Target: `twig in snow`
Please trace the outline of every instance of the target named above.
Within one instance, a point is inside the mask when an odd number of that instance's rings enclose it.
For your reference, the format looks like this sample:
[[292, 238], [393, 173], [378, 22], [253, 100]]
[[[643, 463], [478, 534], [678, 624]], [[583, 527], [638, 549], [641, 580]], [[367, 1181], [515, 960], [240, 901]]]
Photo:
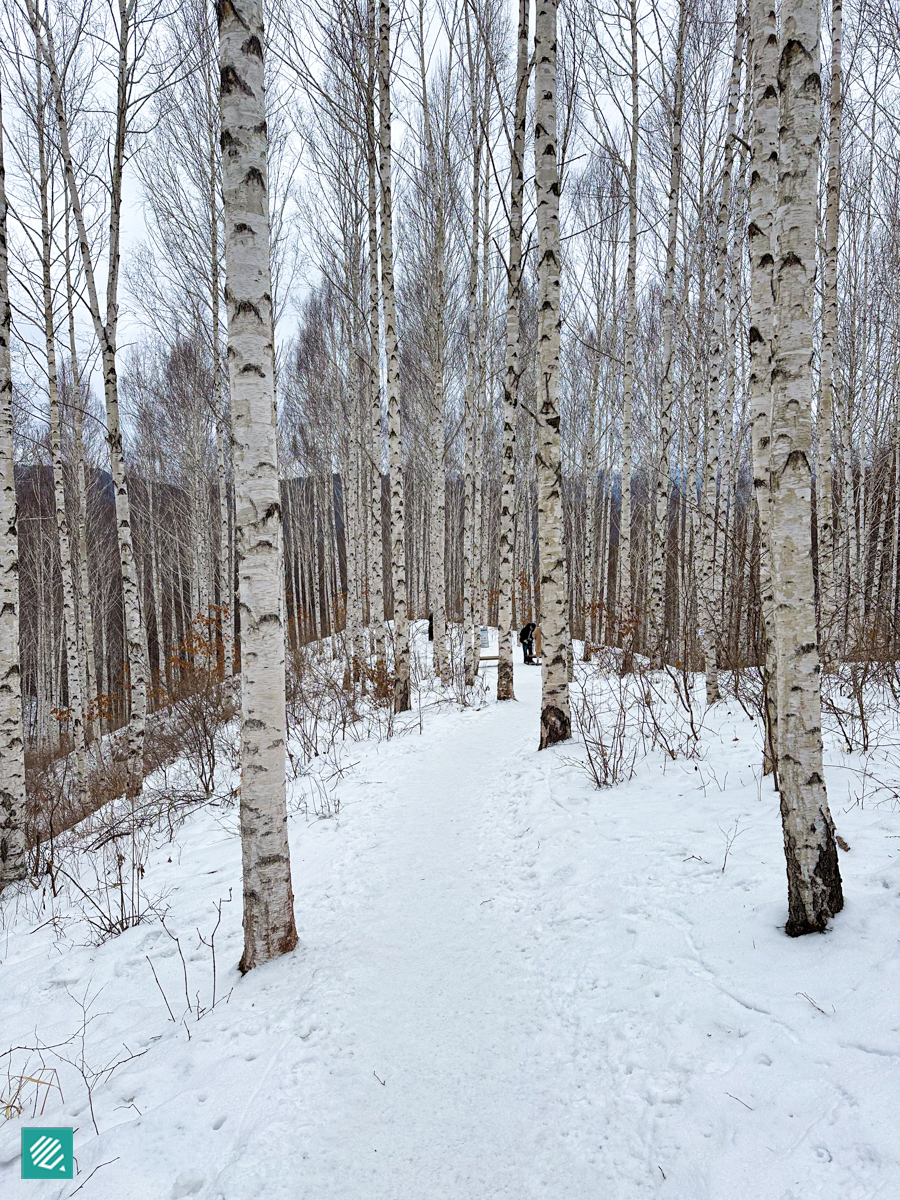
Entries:
[[175, 1023], [175, 1018], [168, 1001], [167, 997], [160, 984], [153, 964], [148, 955], [145, 955], [152, 972], [158, 988], [160, 991], [166, 1004], [172, 1022]]
[[751, 1112], [755, 1110], [745, 1102], [738, 1097], [730, 1093], [726, 1092], [725, 1094], [734, 1099], [740, 1103]]
[[737, 837], [747, 830], [739, 830], [739, 816], [735, 821], [733, 829], [727, 832], [719, 826], [718, 827], [726, 840], [726, 849], [721, 872], [724, 873], [726, 867], [729, 854], [733, 844]]
[[481, 902], [482, 905], [492, 902], [493, 902], [494, 897], [489, 899]]
[[664, 1180], [666, 1180], [666, 1176], [661, 1166], [658, 1165], [658, 1169], [659, 1169]]
[[86, 1178], [69, 1196], [73, 1196], [85, 1186], [86, 1184], [101, 1167], [112, 1164], [111, 1163], [119, 1160], [119, 1156], [115, 1156], [117, 1157], [104, 1163], [98, 1164]]
[[373, 1074], [377, 1080], [382, 1086], [386, 1086], [386, 1081], [377, 1076], [377, 1073], [373, 1071]]
[[828, 1015], [806, 992], [797, 992], [795, 994], [804, 998], [815, 1008], [824, 1015]]

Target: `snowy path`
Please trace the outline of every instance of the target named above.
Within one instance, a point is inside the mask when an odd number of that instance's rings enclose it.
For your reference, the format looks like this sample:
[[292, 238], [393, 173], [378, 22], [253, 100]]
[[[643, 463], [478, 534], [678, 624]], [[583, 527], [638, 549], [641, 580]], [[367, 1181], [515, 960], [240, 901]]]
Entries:
[[[84, 1200], [501, 1200], [633, 1200], [646, 1195], [688, 1200], [889, 1200], [900, 1195], [900, 1165], [894, 1128], [900, 1059], [897, 819], [889, 810], [835, 809], [853, 851], [842, 860], [850, 903], [827, 937], [791, 942], [782, 933], [784, 874], [775, 797], [754, 780], [757, 749], [744, 714], [721, 712], [700, 765], [645, 763], [631, 784], [598, 794], [567, 759], [577, 748], [535, 753], [540, 671], [517, 666], [517, 703], [426, 716], [424, 731], [353, 749], [339, 820], [290, 823], [301, 949], [238, 982], [239, 912], [226, 911], [219, 952], [232, 998], [189, 1028], [173, 1028], [146, 965], [149, 954], [170, 997], [178, 994], [180, 963], [158, 926], [141, 927], [100, 948], [66, 948], [58, 957], [26, 930], [8, 942], [1, 1019], [16, 1039], [38, 1024], [46, 1041], [64, 1032], [63, 991], [102, 986], [109, 1045], [150, 1046], [145, 1057], [120, 1069], [94, 1099], [101, 1136], [95, 1137], [82, 1101], [54, 1111], [52, 1123], [74, 1124], [82, 1174], [106, 1163], [78, 1194]], [[172, 882], [170, 922], [181, 931], [209, 928], [211, 903], [240, 882], [235, 837], [204, 814], [158, 854], [150, 876]], [[18, 1175], [13, 1131], [0, 1129], [0, 1194], [32, 1196]], [[737, 819], [742, 831], [722, 872], [723, 833]], [[202, 984], [207, 954], [199, 946], [188, 965]]]

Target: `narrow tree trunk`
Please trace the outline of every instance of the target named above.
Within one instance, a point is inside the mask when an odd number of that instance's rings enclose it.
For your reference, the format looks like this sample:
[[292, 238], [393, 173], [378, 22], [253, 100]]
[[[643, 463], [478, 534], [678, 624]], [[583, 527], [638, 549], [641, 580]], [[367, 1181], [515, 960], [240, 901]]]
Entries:
[[379, 44], [378, 49], [381, 212], [381, 273], [388, 396], [388, 428], [390, 463], [391, 527], [391, 545], [394, 623], [394, 710], [398, 713], [410, 710], [410, 655], [407, 610], [407, 581], [405, 539], [404, 494], [398, 341], [393, 271], [391, 110], [390, 4], [388, 0], [379, 0]]
[[14, 475], [11, 366], [10, 355], [11, 315], [8, 279], [7, 219], [2, 126], [2, 97], [0, 93], [0, 892], [6, 885], [24, 878], [26, 873], [24, 740], [22, 727], [21, 686], [19, 656], [19, 613], [17, 507]]
[[778, 94], [775, 85], [779, 51], [776, 16], [771, 0], [752, 0], [749, 6], [752, 42], [753, 107], [752, 146], [748, 229], [751, 281], [749, 346], [750, 350], [749, 386], [754, 490], [759, 514], [761, 553], [760, 582], [764, 635], [764, 662], [762, 666], [766, 712], [765, 774], [777, 772], [776, 645], [771, 550], [771, 506], [770, 469], [772, 402], [772, 374], [775, 335], [774, 314], [775, 194], [777, 179], [779, 123]]
[[82, 668], [76, 616], [76, 585], [67, 518], [61, 436], [51, 264], [52, 254], [48, 191], [49, 177], [43, 120], [43, 97], [38, 93], [38, 147], [40, 166], [43, 315], [49, 408], [51, 453], [54, 488], [55, 519], [59, 547], [68, 705], [70, 714], [69, 720], [76, 757], [76, 780], [80, 796], [83, 792], [85, 781], [85, 739], [82, 688]]
[[682, 170], [682, 130], [684, 87], [684, 54], [687, 26], [686, 0], [680, 0], [673, 94], [673, 109], [671, 133], [665, 278], [663, 301], [663, 373], [661, 391], [658, 462], [655, 480], [655, 505], [651, 546], [649, 615], [652, 662], [659, 667], [667, 658], [665, 601], [670, 483], [670, 455], [672, 439], [672, 417], [674, 398], [674, 369], [675, 282], [677, 258], [677, 232]]
[[828, 629], [833, 577], [834, 534], [832, 508], [832, 438], [831, 433], [835, 386], [838, 377], [837, 346], [838, 312], [837, 273], [841, 176], [841, 129], [842, 107], [841, 62], [842, 32], [842, 0], [832, 0], [832, 34], [827, 191], [824, 249], [824, 267], [820, 364], [820, 390], [817, 420], [818, 452], [816, 489], [820, 630]]
[[624, 335], [621, 487], [619, 527], [618, 570], [619, 579], [617, 593], [619, 640], [623, 643], [633, 643], [634, 621], [634, 599], [632, 589], [632, 422], [636, 320], [636, 273], [637, 251], [639, 118], [639, 82], [637, 0], [630, 0], [629, 16], [631, 60], [631, 120], [628, 180], [629, 203], [628, 238], [628, 253], [626, 275], [626, 318]]
[[503, 402], [503, 451], [500, 523], [499, 594], [499, 634], [497, 700], [515, 699], [513, 661], [514, 630], [512, 606], [516, 461], [516, 426], [520, 379], [520, 307], [522, 272], [524, 169], [528, 80], [529, 75], [528, 40], [530, 0], [519, 0], [516, 89], [510, 173], [509, 232], [506, 336], [506, 361]]
[[[698, 597], [701, 623], [700, 640], [705, 662], [707, 703], [713, 703], [719, 699], [715, 605], [716, 581], [715, 577], [717, 505], [719, 462], [719, 441], [721, 432], [720, 393], [722, 379], [728, 372], [726, 279], [728, 258], [728, 233], [731, 199], [733, 162], [743, 54], [743, 11], [740, 3], [735, 22], [735, 36], [724, 153], [718, 200], [716, 262], [716, 295], [715, 340], [711, 361], [704, 483], [701, 577]], [[726, 409], [726, 440], [730, 440], [732, 413]]]
[[90, 589], [87, 534], [87, 487], [84, 456], [83, 425], [83, 394], [77, 350], [74, 311], [74, 295], [71, 274], [68, 209], [65, 224], [65, 269], [69, 348], [72, 379], [72, 404], [73, 434], [78, 512], [79, 604], [81, 629], [84, 642], [84, 684], [82, 695], [86, 710], [86, 735], [90, 742], [100, 737], [100, 728], [97, 710], [97, 697], [100, 692], [96, 669], [94, 639], [93, 602]]
[[535, 25], [535, 144], [539, 282], [537, 468], [542, 641], [543, 645], [541, 730], [539, 748], [544, 748], [571, 737], [567, 656], [567, 606], [563, 517], [561, 486], [559, 378], [560, 309], [559, 173], [557, 159], [557, 123], [556, 100], [557, 70], [557, 0], [538, 0]]
[[287, 832], [286, 792], [285, 641], [280, 599], [283, 573], [274, 378], [274, 333], [271, 292], [266, 127], [263, 50], [265, 43], [261, 0], [234, 0], [219, 9], [220, 110], [222, 131], [229, 367], [240, 583], [242, 708], [243, 719], [241, 813], [244, 907], [244, 950], [239, 967], [243, 973], [297, 945]]

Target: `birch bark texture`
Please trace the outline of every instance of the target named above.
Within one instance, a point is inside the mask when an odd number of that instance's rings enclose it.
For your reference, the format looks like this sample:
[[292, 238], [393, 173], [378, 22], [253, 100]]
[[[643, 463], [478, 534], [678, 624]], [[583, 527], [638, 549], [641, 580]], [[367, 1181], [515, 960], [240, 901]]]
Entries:
[[11, 318], [8, 278], [7, 213], [2, 128], [2, 95], [0, 91], [0, 891], [9, 884], [24, 878], [26, 871], [24, 813], [26, 799], [19, 654], [19, 614], [17, 508], [14, 474], [11, 359], [10, 352]]
[[663, 366], [659, 434], [659, 458], [655, 481], [655, 513], [651, 546], [652, 560], [649, 614], [653, 666], [660, 668], [667, 658], [666, 594], [669, 498], [671, 490], [670, 463], [674, 398], [675, 346], [675, 292], [677, 257], [677, 236], [683, 161], [684, 59], [688, 17], [685, 0], [679, 3], [678, 31], [674, 72], [672, 121], [671, 130], [665, 277], [663, 297]]
[[393, 269], [391, 107], [390, 84], [391, 63], [390, 48], [390, 0], [379, 0], [378, 45], [379, 117], [379, 169], [381, 189], [381, 272], [385, 351], [387, 367], [389, 461], [390, 465], [390, 523], [394, 618], [394, 710], [398, 713], [410, 710], [410, 653], [407, 608], [407, 587], [401, 415], [399, 355]]
[[87, 532], [87, 485], [84, 456], [82, 389], [76, 339], [71, 263], [70, 230], [67, 212], [65, 227], [65, 244], [64, 248], [67, 316], [70, 365], [72, 380], [73, 443], [77, 488], [77, 513], [79, 572], [79, 610], [84, 648], [84, 686], [81, 696], [86, 707], [85, 718], [86, 737], [93, 741], [100, 737], [100, 726], [97, 699], [98, 692], [94, 644], [94, 618], [89, 576]]
[[777, 201], [778, 249], [776, 263], [776, 328], [770, 472], [778, 675], [778, 735], [780, 796], [788, 881], [789, 915], [785, 930], [791, 937], [821, 930], [844, 905], [834, 832], [824, 784], [821, 726], [821, 678], [817, 640], [811, 524], [812, 469], [813, 313], [816, 267], [817, 169], [820, 131], [819, 14], [816, 0], [786, 0], [782, 9], [783, 35], [777, 79], [780, 107], [780, 139]]
[[382, 498], [382, 408], [380, 370], [380, 325], [379, 300], [377, 202], [377, 155], [374, 113], [377, 84], [376, 55], [376, 18], [373, 5], [369, 15], [370, 35], [367, 86], [366, 127], [367, 203], [369, 285], [369, 358], [370, 488], [370, 504], [369, 601], [372, 648], [376, 670], [383, 669], [385, 664], [384, 580]]
[[244, 949], [239, 968], [244, 972], [294, 948], [297, 944], [287, 833], [286, 790], [285, 638], [281, 603], [282, 543], [274, 380], [274, 333], [271, 291], [263, 16], [261, 0], [218, 0], [221, 124], [226, 266], [227, 354], [231, 403], [241, 635], [242, 756], [241, 823], [244, 909]]
[[827, 182], [823, 270], [822, 335], [820, 358], [820, 392], [817, 419], [818, 458], [817, 467], [817, 535], [819, 586], [820, 628], [824, 634], [829, 622], [834, 566], [834, 526], [832, 508], [832, 426], [837, 366], [838, 299], [837, 278], [841, 173], [842, 84], [841, 71], [842, 35], [842, 0], [832, 0], [831, 65]]
[[[707, 705], [719, 700], [716, 623], [716, 521], [718, 513], [717, 497], [719, 473], [719, 443], [721, 431], [720, 392], [722, 379], [728, 371], [727, 291], [728, 235], [731, 200], [733, 162], [743, 56], [744, 24], [742, 4], [738, 5], [735, 21], [735, 34], [723, 160], [719, 188], [717, 221], [714, 344], [711, 358], [707, 414], [706, 445], [702, 514], [703, 530], [698, 594], [700, 626], [699, 637], [704, 657]], [[733, 410], [725, 408], [729, 421]], [[732, 430], [725, 428], [726, 442]]]
[[63, 633], [65, 648], [69, 716], [67, 724], [71, 730], [76, 758], [76, 782], [81, 796], [85, 782], [85, 735], [82, 690], [82, 668], [76, 612], [76, 583], [66, 507], [56, 351], [55, 319], [51, 273], [53, 254], [50, 215], [50, 159], [44, 122], [45, 104], [38, 46], [35, 116], [40, 180], [42, 293], [47, 385], [49, 404], [51, 457], [54, 486], [54, 502], [60, 560], [63, 601]]
[[619, 575], [618, 595], [620, 638], [633, 642], [634, 620], [633, 613], [631, 531], [632, 441], [635, 343], [637, 317], [636, 294], [638, 196], [638, 161], [640, 128], [637, 0], [630, 0], [629, 13], [631, 68], [631, 117], [628, 180], [629, 209], [628, 226], [628, 249], [626, 283], [626, 317], [624, 341], [622, 443], [622, 472], [618, 569]]
[[539, 749], [543, 749], [571, 737], [567, 651], [568, 606], [565, 585], [565, 561], [560, 438], [559, 363], [560, 347], [560, 276], [559, 175], [557, 155], [557, 0], [538, 0], [535, 21], [535, 163], [539, 301], [538, 338], [538, 401], [537, 446], [538, 535], [541, 586], [542, 668], [542, 698]]
[[520, 306], [522, 275], [524, 164], [529, 67], [528, 56], [528, 34], [531, 0], [519, 0], [516, 85], [510, 175], [508, 275], [506, 329], [506, 354], [503, 403], [503, 464], [500, 521], [499, 590], [499, 643], [497, 701], [514, 699], [513, 644], [514, 640], [512, 594], [515, 529], [514, 524], [516, 480], [516, 420], [521, 372]]
[[749, 7], [753, 110], [749, 204], [748, 244], [750, 261], [749, 402], [754, 491], [760, 523], [760, 587], [762, 611], [766, 732], [763, 772], [777, 776], [777, 706], [775, 702], [776, 650], [771, 560], [771, 496], [769, 472], [771, 447], [772, 392], [772, 369], [774, 350], [774, 278], [775, 194], [778, 168], [779, 134], [779, 101], [775, 82], [779, 49], [775, 8], [770, 0], [751, 0]]

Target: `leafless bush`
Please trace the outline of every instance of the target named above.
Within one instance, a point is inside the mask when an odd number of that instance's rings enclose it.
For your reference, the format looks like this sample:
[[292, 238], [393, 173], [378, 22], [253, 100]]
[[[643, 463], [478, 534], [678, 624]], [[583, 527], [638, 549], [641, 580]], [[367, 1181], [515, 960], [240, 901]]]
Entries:
[[663, 751], [667, 758], [674, 760], [682, 758], [693, 759], [700, 756], [701, 748], [702, 717], [693, 694], [693, 676], [685, 669], [668, 666], [661, 672], [655, 672], [641, 665], [638, 670], [643, 686], [644, 703], [642, 713], [653, 746]]
[[[360, 740], [367, 732], [362, 721], [361, 698], [355, 688], [344, 688], [342, 679], [336, 673], [340, 663], [323, 660], [309, 645], [294, 648], [289, 657], [287, 676], [287, 722], [289, 736], [305, 761], [330, 751], [336, 743], [347, 739]], [[385, 704], [378, 694], [384, 690], [384, 680], [380, 687], [371, 688], [370, 708]]]
[[589, 664], [577, 664], [578, 686], [572, 691], [572, 713], [585, 747], [587, 761], [581, 764], [598, 788], [614, 786], [633, 777], [638, 757], [653, 749], [661, 751], [667, 759], [700, 757], [703, 720], [700, 705], [695, 698], [693, 678], [686, 670], [670, 667], [662, 671], [651, 671], [647, 660], [615, 648], [594, 646]]
[[[30, 1098], [35, 1112], [42, 1089], [58, 1089], [62, 1100], [62, 1091], [58, 1067], [68, 1066], [82, 1082], [94, 1130], [99, 1135], [94, 1104], [94, 1093], [97, 1087], [107, 1082], [119, 1067], [147, 1053], [147, 1049], [135, 1052], [123, 1045], [124, 1054], [118, 1051], [102, 1065], [97, 1065], [88, 1051], [88, 1032], [94, 1022], [110, 1014], [93, 1012], [99, 992], [90, 995], [90, 984], [82, 997], [77, 997], [67, 990], [67, 995], [81, 1014], [79, 1024], [75, 1032], [61, 1042], [47, 1044], [39, 1039], [32, 1045], [13, 1046], [0, 1053], [0, 1060], [6, 1069], [7, 1083], [1, 1103], [7, 1107], [0, 1109], [9, 1120], [22, 1115]], [[36, 1094], [32, 1099], [19, 1085], [23, 1080], [36, 1086]], [[42, 1114], [48, 1097], [44, 1094], [41, 1110]]]
[[824, 728], [838, 737], [847, 753], [859, 752], [866, 753], [885, 744], [896, 744], [898, 727], [896, 665], [873, 661], [833, 664], [822, 676], [822, 711]]
[[221, 924], [223, 905], [232, 902], [232, 892], [230, 888], [227, 898], [220, 898], [215, 904], [216, 920], [209, 934], [205, 936], [197, 927], [198, 946], [205, 946], [209, 951], [209, 979], [204, 989], [209, 997], [205, 1004], [201, 999], [201, 988], [196, 986], [196, 980], [192, 980], [180, 937], [167, 925], [165, 917], [161, 918], [162, 927], [176, 947], [182, 967], [185, 1007], [178, 1018], [167, 995], [160, 982], [153, 961], [145, 954], [157, 987], [164, 1000], [171, 1021], [176, 1024], [182, 1024], [190, 1040], [191, 1035], [187, 1022], [188, 1015], [196, 1022], [210, 1012], [220, 1003], [230, 1000], [231, 990], [223, 997], [218, 992], [218, 982], [215, 938]]
[[300, 783], [303, 789], [291, 804], [291, 811], [297, 812], [308, 820], [332, 819], [339, 815], [341, 806], [340, 798], [337, 792], [337, 785], [346, 768], [337, 762], [320, 757], [319, 759], [309, 763], [295, 775], [295, 779]]
[[[638, 752], [641, 744], [640, 725], [635, 719], [635, 711], [640, 703], [640, 696], [630, 676], [610, 673], [602, 677], [593, 671], [582, 670], [578, 672], [580, 686], [572, 691], [572, 712], [586, 751], [587, 762], [579, 764], [586, 770], [597, 788], [611, 787], [633, 778]], [[604, 647], [594, 647], [593, 662], [607, 658]]]
[[145, 890], [144, 881], [147, 861], [154, 841], [154, 820], [143, 809], [138, 799], [123, 799], [93, 816], [72, 848], [73, 853], [57, 860], [53, 873], [67, 881], [73, 899], [90, 931], [92, 943], [99, 944], [159, 915], [162, 897], [149, 897]]

